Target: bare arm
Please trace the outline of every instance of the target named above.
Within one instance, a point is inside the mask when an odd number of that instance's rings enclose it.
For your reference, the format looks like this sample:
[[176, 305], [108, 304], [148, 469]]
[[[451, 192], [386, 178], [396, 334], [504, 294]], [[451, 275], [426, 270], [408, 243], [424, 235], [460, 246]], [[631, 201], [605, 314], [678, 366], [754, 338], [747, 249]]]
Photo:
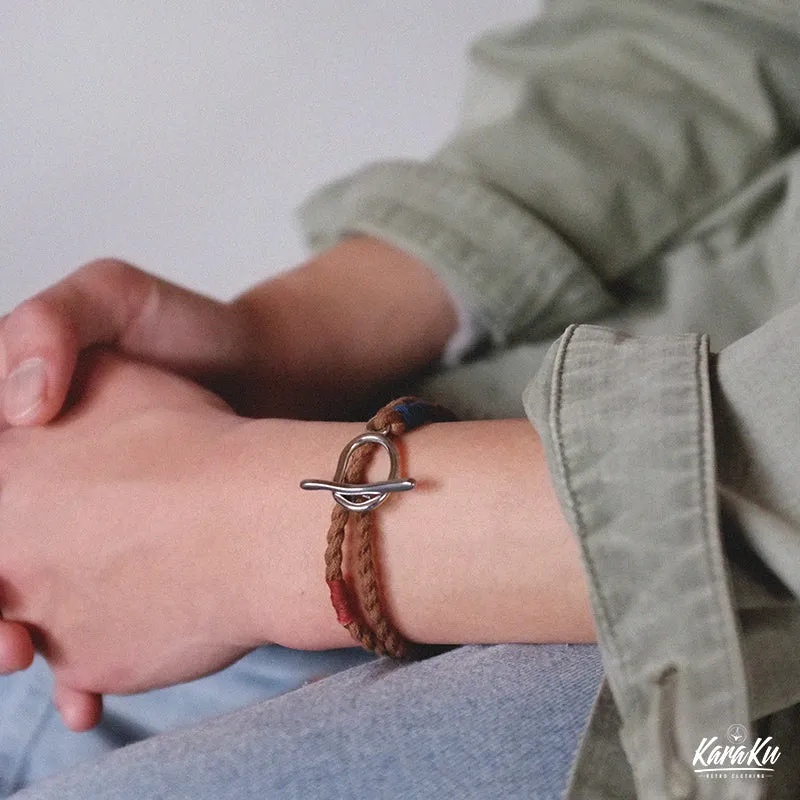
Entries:
[[[17, 622], [36, 632], [36, 641], [56, 673], [56, 699], [71, 728], [92, 727], [99, 715], [99, 694], [133, 692], [187, 680], [220, 668], [267, 641], [306, 649], [351, 645], [350, 637], [336, 622], [324, 579], [323, 552], [332, 499], [298, 489], [301, 478], [330, 476], [341, 446], [364, 428], [361, 424], [243, 419], [195, 384], [158, 370], [105, 354], [94, 360], [75, 407], [54, 425], [0, 432], [0, 481], [3, 486], [3, 612], [9, 626]], [[404, 436], [405, 472], [418, 480], [417, 489], [380, 507], [378, 553], [388, 614], [409, 638], [423, 642], [588, 641], [593, 636], [586, 591], [576, 550], [553, 494], [537, 434], [525, 420], [439, 423]], [[30, 643], [13, 657], [22, 661]], [[81, 519], [81, 525], [64, 525], [64, 520]], [[46, 491], [50, 503], [36, 502]]]
[[[539, 437], [526, 419], [436, 424], [415, 431], [400, 442], [408, 474], [419, 480], [414, 492], [393, 498], [377, 511], [379, 561], [387, 610], [394, 622], [409, 639], [427, 643], [578, 642], [594, 640], [593, 626], [578, 549], [561, 512], [550, 481]], [[287, 560], [278, 578], [281, 616], [265, 615], [260, 581], [250, 586], [258, 637], [294, 647], [319, 648], [351, 645], [349, 634], [337, 624], [324, 580], [322, 557], [332, 501], [328, 493], [303, 492], [297, 488], [298, 478], [330, 476], [342, 445], [364, 429], [359, 423], [254, 422], [235, 433], [234, 451], [243, 452], [250, 496], [242, 500], [242, 509], [254, 504], [269, 485], [271, 512], [279, 542], [268, 544]], [[281, 448], [285, 461], [279, 473], [269, 469], [260, 455], [264, 447]], [[377, 459], [371, 478], [385, 478], [386, 466]]]
[[423, 369], [439, 357], [457, 322], [450, 296], [442, 283], [427, 266], [414, 257], [374, 238], [360, 237], [348, 239], [299, 268], [258, 285], [234, 301], [234, 306], [249, 316], [248, 330], [253, 331], [253, 383], [261, 386], [268, 409], [291, 417], [326, 418], [340, 414], [343, 398], [364, 396], [385, 384]]
[[[13, 310], [0, 323], [0, 407], [9, 423], [31, 425], [50, 421], [62, 408], [80, 351], [97, 343], [201, 381], [223, 395], [235, 408], [256, 416], [329, 416], [341, 413], [345, 402], [356, 403], [387, 380], [399, 379], [436, 360], [457, 322], [448, 294], [434, 273], [417, 259], [373, 238], [350, 238], [291, 272], [259, 284], [232, 303], [218, 302], [115, 260], [94, 261]], [[18, 374], [26, 379], [16, 382], [14, 372], [24, 364], [28, 367]]]

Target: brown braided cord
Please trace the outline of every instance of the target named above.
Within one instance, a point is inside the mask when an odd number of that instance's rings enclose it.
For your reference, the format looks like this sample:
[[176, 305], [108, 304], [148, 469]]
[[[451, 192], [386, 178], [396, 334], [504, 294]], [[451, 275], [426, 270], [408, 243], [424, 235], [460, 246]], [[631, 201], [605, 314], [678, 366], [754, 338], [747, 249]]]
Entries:
[[[404, 637], [383, 612], [377, 576], [376, 560], [372, 544], [372, 512], [351, 512], [336, 503], [332, 512], [325, 557], [326, 567], [326, 580], [331, 590], [331, 596], [339, 621], [365, 649], [399, 659], [410, 659], [420, 655], [419, 646]], [[347, 524], [352, 513], [356, 537], [356, 577], [361, 596], [361, 605], [366, 621], [359, 619], [358, 611], [343, 579], [342, 566], [342, 551]], [[417, 398], [403, 397], [393, 401], [379, 411], [367, 424], [367, 430], [398, 436], [406, 431], [405, 418], [393, 408], [400, 405], [415, 402]], [[353, 452], [344, 475], [344, 481], [349, 484], [363, 483], [367, 469], [378, 445], [365, 444]], [[434, 413], [434, 421], [454, 420], [454, 414], [443, 407], [428, 404]]]
[[326, 564], [326, 580], [331, 590], [332, 599], [337, 607], [337, 619], [364, 648], [376, 652], [380, 652], [379, 647], [371, 630], [359, 620], [357, 610], [346, 588], [342, 571], [342, 550], [346, 526], [350, 511], [336, 504], [331, 515], [331, 522], [328, 532], [325, 558]]

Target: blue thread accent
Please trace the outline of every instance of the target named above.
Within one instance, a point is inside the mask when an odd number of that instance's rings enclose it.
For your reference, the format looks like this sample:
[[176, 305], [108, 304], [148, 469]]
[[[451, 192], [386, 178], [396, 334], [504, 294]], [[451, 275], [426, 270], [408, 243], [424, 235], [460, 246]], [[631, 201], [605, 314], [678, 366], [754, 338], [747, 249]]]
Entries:
[[431, 408], [430, 404], [420, 401], [407, 404], [400, 404], [392, 408], [402, 415], [407, 431], [410, 431], [425, 424], [429, 421]]

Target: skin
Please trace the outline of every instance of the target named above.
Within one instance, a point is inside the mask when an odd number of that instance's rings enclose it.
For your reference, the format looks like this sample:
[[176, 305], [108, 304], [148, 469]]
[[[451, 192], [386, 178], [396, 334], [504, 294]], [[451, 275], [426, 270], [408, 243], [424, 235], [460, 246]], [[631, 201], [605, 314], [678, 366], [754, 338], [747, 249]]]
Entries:
[[[252, 414], [331, 415], [323, 395], [344, 392], [356, 403], [387, 380], [419, 369], [439, 354], [456, 321], [447, 293], [425, 265], [375, 240], [357, 239], [229, 304], [214, 303], [127, 267], [87, 268], [7, 316], [1, 334], [5, 380], [17, 365], [32, 355], [46, 360], [45, 394], [33, 414], [8, 420], [0, 434], [0, 536], [3, 542], [0, 667], [7, 672], [28, 666], [34, 645], [47, 657], [56, 678], [55, 701], [67, 726], [79, 731], [97, 724], [103, 693], [137, 692], [214, 672], [267, 641], [310, 649], [351, 645], [348, 633], [336, 624], [322, 576], [321, 556], [331, 500], [328, 494], [301, 492], [300, 478], [330, 476], [341, 445], [363, 430], [362, 423], [243, 418], [235, 413], [249, 399]], [[431, 425], [404, 438], [404, 470], [420, 482], [413, 494], [391, 500], [380, 509], [378, 551], [387, 611], [405, 636], [423, 642], [590, 641], [594, 636], [579, 555], [553, 493], [538, 437], [527, 420]], [[386, 337], [385, 316], [352, 294], [377, 291], [398, 322]], [[223, 392], [225, 400], [200, 386], [199, 381]], [[85, 351], [99, 342], [116, 347]]]
[[184, 289], [120, 261], [107, 259], [89, 263], [59, 283], [18, 306], [0, 321], [0, 382], [29, 358], [43, 358], [47, 373], [42, 401], [26, 415], [12, 415], [4, 391], [0, 405], [8, 425], [36, 425], [48, 422], [60, 412], [70, 386], [79, 352], [98, 343], [198, 381], [213, 389], [239, 411], [254, 416], [324, 419], [349, 412], [343, 397], [354, 407], [387, 382], [406, 377], [435, 361], [457, 324], [448, 292], [426, 265], [409, 255], [374, 239], [359, 236], [345, 241], [297, 269], [257, 285], [229, 304]]

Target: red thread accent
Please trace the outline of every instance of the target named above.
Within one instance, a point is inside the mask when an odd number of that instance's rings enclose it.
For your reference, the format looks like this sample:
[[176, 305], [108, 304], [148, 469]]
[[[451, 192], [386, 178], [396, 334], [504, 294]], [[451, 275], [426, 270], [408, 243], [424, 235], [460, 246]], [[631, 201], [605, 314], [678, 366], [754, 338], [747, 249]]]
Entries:
[[[335, 503], [331, 513], [331, 523], [328, 530], [325, 557], [325, 577], [330, 591], [331, 601], [339, 623], [346, 627], [356, 641], [369, 651], [402, 659], [418, 658], [423, 655], [420, 646], [405, 639], [383, 613], [372, 541], [372, 512], [352, 512]], [[414, 404], [425, 408], [427, 421], [441, 421], [454, 419], [452, 413], [441, 407], [422, 402], [412, 397], [403, 397], [382, 408], [367, 424], [367, 431], [377, 431], [394, 436], [401, 436], [407, 429], [405, 417], [395, 406]], [[370, 444], [357, 449], [347, 463], [343, 478], [346, 483], [355, 484], [364, 482], [364, 473], [378, 445]], [[354, 600], [350, 588], [344, 581], [342, 570], [343, 546], [348, 522], [352, 523], [355, 540], [356, 567], [352, 578], [359, 591], [360, 597]]]
[[353, 616], [349, 601], [346, 585], [342, 579], [327, 580], [327, 582], [330, 592], [330, 599], [337, 616], [337, 620], [341, 625], [346, 626], [353, 622]]

